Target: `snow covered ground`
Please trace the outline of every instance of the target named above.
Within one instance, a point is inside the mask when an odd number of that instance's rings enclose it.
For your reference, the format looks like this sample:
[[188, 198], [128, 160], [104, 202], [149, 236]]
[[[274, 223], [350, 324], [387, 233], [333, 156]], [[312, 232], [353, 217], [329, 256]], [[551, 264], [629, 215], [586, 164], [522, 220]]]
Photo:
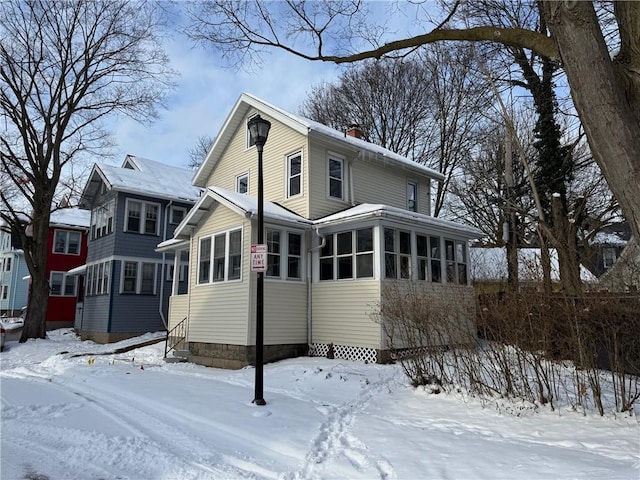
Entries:
[[0, 357], [1, 426], [1, 478], [41, 480], [74, 479], [358, 479], [637, 479], [640, 475], [640, 427], [637, 417], [622, 415], [602, 417], [593, 414], [488, 404], [460, 394], [433, 394], [411, 388], [398, 365], [371, 365], [320, 358], [298, 358], [264, 366], [266, 407], [252, 405], [254, 369], [231, 371], [184, 364], [165, 364], [162, 343], [118, 354], [107, 353], [132, 341], [109, 345], [81, 342], [68, 330], [49, 332], [50, 339], [24, 343], [10, 342]]

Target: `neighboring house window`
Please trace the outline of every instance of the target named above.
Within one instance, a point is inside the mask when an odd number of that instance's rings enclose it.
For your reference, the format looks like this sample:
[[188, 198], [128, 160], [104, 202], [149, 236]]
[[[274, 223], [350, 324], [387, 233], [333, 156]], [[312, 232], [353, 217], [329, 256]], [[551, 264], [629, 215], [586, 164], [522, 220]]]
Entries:
[[157, 265], [154, 263], [131, 261], [122, 261], [121, 286], [120, 293], [127, 294], [133, 294], [154, 295], [156, 291], [156, 271]]
[[430, 278], [431, 282], [439, 283], [442, 282], [441, 267], [441, 256], [440, 237], [430, 236], [429, 241], [430, 250], [429, 251], [431, 272], [431, 276]]
[[7, 285], [3, 285], [2, 287], [0, 299], [5, 300], [9, 299], [8, 298], [9, 286]]
[[108, 294], [110, 290], [111, 261], [107, 261], [96, 264], [89, 265], [87, 268], [86, 291], [86, 295], [99, 295]]
[[182, 207], [172, 206], [170, 210], [170, 223], [173, 224], [179, 224], [184, 218], [186, 214], [186, 208]]
[[56, 253], [76, 255], [80, 255], [80, 249], [81, 233], [76, 231], [55, 230], [54, 237], [54, 252]]
[[159, 205], [155, 203], [144, 202], [142, 201], [127, 199], [126, 203], [125, 220], [125, 231], [130, 232], [134, 232], [142, 234], [158, 234], [158, 219]]
[[609, 247], [604, 247], [603, 250], [603, 265], [605, 269], [609, 268], [615, 263], [616, 259], [616, 253], [615, 248]]
[[68, 275], [63, 272], [51, 272], [50, 277], [50, 296], [76, 296], [76, 275]]
[[249, 173], [245, 173], [236, 177], [236, 192], [242, 194], [248, 194], [249, 188]]
[[293, 197], [301, 194], [302, 188], [302, 152], [298, 152], [287, 157], [287, 197]]
[[201, 238], [199, 242], [198, 284], [215, 283], [241, 279], [242, 263], [242, 233], [241, 229], [235, 229], [209, 237]]
[[5, 260], [4, 271], [6, 272], [10, 272], [11, 270], [11, 263], [12, 259], [11, 257], [7, 257]]
[[295, 280], [300, 280], [302, 276], [302, 235], [298, 233], [287, 232], [271, 229], [267, 229], [266, 234], [267, 252], [267, 267], [266, 276], [272, 278], [283, 278]]
[[113, 199], [107, 203], [98, 207], [92, 211], [91, 222], [91, 233], [92, 239], [96, 239], [106, 235], [112, 233], [113, 229], [113, 221], [115, 201]]
[[326, 237], [325, 244], [320, 253], [320, 280], [327, 280], [361, 278], [373, 278], [373, 228], [365, 228], [357, 230], [338, 233]]
[[408, 181], [407, 184], [407, 208], [409, 211], [416, 212], [418, 211], [417, 196], [418, 198], [417, 187], [417, 182]]
[[[168, 281], [173, 281], [174, 271], [174, 265], [175, 264], [171, 263], [166, 265], [166, 273], [165, 280]], [[183, 282], [185, 278], [186, 271], [188, 267], [185, 265], [180, 265], [179, 268], [179, 276], [178, 281]]]
[[410, 232], [404, 231], [397, 231], [394, 229], [384, 228], [385, 268], [385, 278], [392, 278], [411, 279], [411, 236]]
[[338, 158], [329, 157], [328, 164], [328, 193], [329, 197], [342, 200], [344, 198], [343, 187], [343, 180], [344, 176], [343, 165], [343, 160]]

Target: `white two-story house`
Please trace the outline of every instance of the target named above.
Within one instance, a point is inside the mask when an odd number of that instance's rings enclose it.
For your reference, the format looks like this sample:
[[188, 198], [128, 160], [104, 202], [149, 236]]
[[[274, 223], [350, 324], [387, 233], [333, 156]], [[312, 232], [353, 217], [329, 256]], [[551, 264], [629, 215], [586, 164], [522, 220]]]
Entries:
[[430, 183], [444, 179], [440, 173], [359, 138], [357, 129], [343, 133], [277, 108], [253, 96], [242, 94], [226, 119], [208, 155], [194, 177], [193, 184], [204, 189], [200, 199], [176, 228], [174, 238], [158, 245], [159, 251], [189, 252], [189, 291], [180, 295], [175, 284], [170, 299], [169, 328], [180, 325], [184, 333], [190, 361], [206, 365], [236, 368], [254, 363], [257, 273], [250, 270], [250, 248], [257, 240], [258, 153], [250, 141], [246, 122], [257, 113], [272, 123], [264, 151], [264, 236], [268, 249], [264, 294], [264, 360], [269, 361], [299, 355], [326, 355], [330, 347], [335, 357], [378, 362], [389, 360], [389, 344], [377, 315], [384, 300], [385, 285], [393, 283], [423, 285], [430, 296], [450, 296], [463, 312], [458, 342], [475, 339], [473, 290], [469, 283], [468, 240], [482, 235], [476, 229], [430, 216]]

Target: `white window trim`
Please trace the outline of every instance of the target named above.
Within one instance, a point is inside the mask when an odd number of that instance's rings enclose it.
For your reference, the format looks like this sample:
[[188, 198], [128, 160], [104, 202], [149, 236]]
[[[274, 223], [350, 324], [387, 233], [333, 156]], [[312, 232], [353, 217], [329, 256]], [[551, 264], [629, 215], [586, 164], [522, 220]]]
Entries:
[[[278, 254], [280, 257], [280, 276], [267, 276], [265, 271], [265, 280], [274, 281], [285, 281], [300, 282], [305, 279], [305, 245], [305, 236], [303, 231], [282, 229], [278, 228], [265, 227], [265, 230], [270, 230], [279, 232], [280, 236], [280, 253]], [[300, 235], [301, 239], [301, 249], [299, 258], [300, 260], [300, 278], [292, 277], [288, 277], [289, 239], [289, 234], [293, 234]]]
[[[249, 194], [250, 184], [250, 176], [249, 172], [245, 172], [236, 176], [235, 181], [235, 192], [248, 195]], [[247, 182], [247, 192], [244, 193], [240, 192], [240, 180], [244, 177], [248, 178], [247, 179], [246, 184]]]
[[[53, 243], [52, 248], [52, 253], [59, 255], [70, 255], [77, 256], [81, 255], [82, 247], [82, 232], [75, 230], [58, 229], [54, 229]], [[78, 244], [78, 253], [68, 253], [69, 245], [69, 238], [72, 233], [77, 233], [80, 237]], [[62, 232], [66, 234], [65, 243], [65, 247], [63, 252], [58, 252], [55, 250], [56, 244], [56, 237], [58, 232]]]
[[[285, 177], [286, 185], [286, 197], [289, 199], [293, 198], [297, 198], [303, 196], [304, 190], [303, 186], [304, 174], [304, 161], [302, 149], [295, 152], [286, 156], [286, 167]], [[291, 175], [291, 160], [298, 157], [300, 158], [300, 173], [295, 176], [300, 176], [300, 189], [299, 193], [292, 195], [290, 192], [290, 182], [293, 177]]]
[[[87, 265], [87, 273], [85, 279], [85, 296], [109, 295], [111, 289], [112, 273], [112, 260], [107, 260], [99, 262], [93, 264]], [[100, 280], [100, 285], [96, 285], [96, 289], [92, 288], [95, 282], [97, 273], [101, 264], [103, 265], [103, 276]], [[108, 277], [108, 280], [105, 289], [104, 282], [104, 277], [106, 273]]]
[[[345, 167], [344, 169], [345, 160], [342, 156], [330, 152], [327, 156], [326, 165], [326, 194], [328, 199], [338, 201], [345, 201], [345, 185], [346, 181], [345, 174]], [[342, 175], [341, 182], [341, 197], [337, 197], [331, 196], [330, 179], [331, 181], [330, 172], [330, 166], [331, 160], [334, 160], [340, 162]]]
[[[131, 260], [121, 260], [119, 293], [125, 295], [143, 295], [148, 296], [157, 295], [158, 271], [158, 263], [154, 261], [145, 261], [141, 260], [139, 261]], [[142, 282], [142, 264], [154, 264], [154, 271], [153, 294], [141, 294]], [[124, 292], [124, 278], [125, 264], [128, 263], [137, 263], [136, 278], [136, 285], [135, 292]]]
[[[332, 255], [324, 257], [321, 254], [321, 250], [318, 251], [318, 264], [317, 281], [322, 283], [329, 282], [338, 282], [369, 281], [379, 279], [380, 274], [376, 262], [376, 250], [379, 243], [376, 241], [377, 229], [374, 225], [366, 225], [364, 226], [355, 226], [349, 230], [340, 231], [325, 235], [326, 241], [333, 241], [333, 246]], [[372, 250], [357, 252], [357, 231], [367, 229], [372, 229]], [[357, 272], [357, 266], [358, 256], [372, 255], [372, 276], [362, 277], [358, 277]], [[343, 257], [352, 257], [352, 276], [348, 278], [338, 278], [338, 258]], [[351, 253], [345, 254], [338, 254], [337, 249], [337, 235], [350, 232], [352, 249]], [[321, 258], [331, 258], [333, 267], [333, 277], [330, 279], [320, 279], [319, 263]]]
[[169, 223], [173, 225], [177, 225], [181, 222], [178, 222], [174, 221], [174, 211], [182, 211], [183, 213], [183, 219], [185, 218], [187, 213], [187, 209], [185, 207], [175, 206], [171, 206], [170, 211], [170, 216]]
[[[65, 272], [61, 271], [51, 271], [49, 277], [49, 284], [50, 288], [49, 295], [51, 297], [77, 297], [77, 292], [78, 282], [76, 277]], [[61, 288], [60, 289], [61, 294], [55, 294], [51, 293], [52, 277], [53, 279], [54, 274], [58, 274], [62, 276]], [[72, 294], [65, 294], [67, 279], [73, 277], [74, 279], [74, 290]]]
[[[246, 256], [244, 250], [244, 227], [235, 227], [199, 237], [198, 240], [197, 270], [195, 280], [195, 287], [217, 285], [242, 282], [244, 273], [244, 262]], [[231, 232], [240, 231], [240, 254], [241, 258], [240, 269], [240, 277], [237, 279], [229, 279], [230, 255], [229, 257], [230, 245], [229, 239]], [[213, 281], [215, 237], [225, 234], [225, 272], [223, 280]], [[207, 238], [211, 239], [210, 255], [209, 262], [210, 266], [209, 273], [208, 281], [199, 282], [200, 277], [201, 255], [201, 250], [200, 248], [201, 242]]]
[[[112, 233], [114, 228], [115, 206], [115, 198], [108, 201], [93, 209], [91, 213], [91, 239], [94, 240], [101, 238]], [[103, 227], [107, 227], [104, 234], [97, 234]], [[111, 225], [109, 225], [109, 219], [111, 219]], [[100, 221], [104, 219], [104, 223]]]
[[[125, 202], [125, 207], [123, 227], [123, 231], [127, 233], [137, 233], [143, 235], [152, 235], [159, 236], [159, 229], [161, 221], [161, 206], [159, 203], [146, 201], [133, 198], [127, 198]], [[136, 202], [141, 204], [140, 219], [140, 223], [138, 231], [130, 230], [127, 229], [129, 209], [130, 202]], [[157, 207], [158, 214], [156, 224], [155, 232], [145, 232], [146, 211], [147, 205]]]

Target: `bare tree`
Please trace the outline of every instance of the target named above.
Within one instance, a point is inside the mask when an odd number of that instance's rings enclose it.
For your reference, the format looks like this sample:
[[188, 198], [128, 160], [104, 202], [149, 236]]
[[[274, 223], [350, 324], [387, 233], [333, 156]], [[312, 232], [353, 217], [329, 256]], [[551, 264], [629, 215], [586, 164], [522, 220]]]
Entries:
[[[347, 63], [394, 54], [401, 55], [423, 45], [440, 41], [494, 42], [531, 51], [561, 64], [566, 74], [575, 106], [586, 132], [592, 152], [631, 227], [634, 238], [640, 237], [640, 78], [637, 73], [640, 68], [640, 2], [614, 1], [614, 12], [620, 45], [613, 57], [605, 42], [609, 31], [603, 29], [592, 2], [547, 1], [542, 3], [543, 15], [548, 31], [541, 32], [536, 29], [487, 25], [455, 28], [457, 2], [445, 15], [443, 20], [433, 28], [425, 22], [425, 33], [411, 37], [386, 42], [384, 17], [376, 25], [367, 14], [368, 3], [355, 0], [307, 2], [288, 1], [284, 3], [228, 2], [220, 0], [192, 5], [189, 32], [194, 40], [218, 46], [231, 58], [241, 61], [270, 47], [284, 50], [308, 60]], [[637, 255], [637, 244], [634, 240], [629, 255]], [[405, 8], [412, 8], [415, 4], [407, 3]]]
[[199, 136], [195, 145], [188, 151], [190, 159], [188, 166], [188, 168], [193, 169], [193, 170], [198, 169], [205, 159], [208, 154], [211, 147], [214, 141], [214, 138], [207, 135]]
[[50, 214], [59, 199], [66, 194], [62, 180], [73, 165], [89, 153], [103, 152], [110, 141], [103, 121], [110, 115], [124, 114], [143, 122], [151, 120], [171, 83], [172, 75], [156, 34], [159, 23], [155, 3], [115, 1], [73, 1], [17, 0], [0, 2], [0, 113], [4, 130], [0, 139], [0, 176], [8, 181], [12, 188], [0, 191], [0, 215], [21, 238], [31, 278], [31, 286], [27, 314], [21, 340], [45, 337], [46, 313], [49, 288], [47, 275], [47, 239]]

